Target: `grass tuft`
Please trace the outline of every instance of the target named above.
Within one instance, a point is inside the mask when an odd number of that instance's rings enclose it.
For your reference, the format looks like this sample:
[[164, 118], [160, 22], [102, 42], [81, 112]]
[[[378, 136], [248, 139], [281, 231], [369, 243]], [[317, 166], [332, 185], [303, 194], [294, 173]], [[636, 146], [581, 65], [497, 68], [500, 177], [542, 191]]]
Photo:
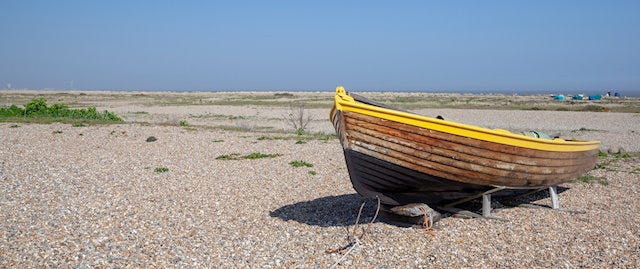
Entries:
[[255, 153], [251, 153], [243, 156], [237, 153], [234, 153], [226, 155], [221, 155], [215, 158], [217, 160], [238, 160], [247, 159], [252, 160], [256, 159], [269, 158], [273, 158], [278, 157], [283, 155], [281, 154], [267, 154], [256, 152]]
[[605, 186], [609, 185], [609, 184], [608, 180], [604, 177], [595, 176], [589, 175], [583, 175], [571, 181], [572, 182], [577, 183], [575, 182], [586, 183], [596, 183]]
[[154, 172], [158, 173], [162, 173], [170, 171], [169, 170], [169, 169], [165, 167], [156, 167], [154, 170]]
[[294, 167], [313, 167], [314, 165], [310, 163], [304, 162], [306, 161], [291, 161], [289, 164]]

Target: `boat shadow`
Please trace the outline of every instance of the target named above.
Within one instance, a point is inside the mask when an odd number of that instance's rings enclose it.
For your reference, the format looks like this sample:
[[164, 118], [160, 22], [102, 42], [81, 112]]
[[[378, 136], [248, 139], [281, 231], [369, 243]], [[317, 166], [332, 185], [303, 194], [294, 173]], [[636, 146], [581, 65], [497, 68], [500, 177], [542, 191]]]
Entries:
[[[269, 213], [271, 217], [279, 218], [285, 221], [294, 221], [311, 225], [325, 227], [341, 227], [354, 225], [357, 217], [360, 206], [365, 202], [360, 219], [360, 223], [369, 223], [375, 214], [376, 208], [376, 201], [364, 198], [357, 194], [353, 193], [334, 196], [327, 196], [308, 201], [299, 202], [283, 206], [274, 210]], [[380, 222], [380, 219], [375, 220]]]
[[[294, 221], [310, 225], [324, 227], [342, 227], [354, 225], [357, 217], [360, 206], [365, 202], [359, 222], [368, 224], [375, 215], [377, 204], [376, 200], [367, 199], [355, 193], [332, 196], [327, 196], [308, 201], [299, 202], [283, 206], [274, 210], [269, 212], [269, 216], [281, 219], [285, 221]], [[510, 195], [495, 198], [503, 205], [495, 209], [504, 209], [526, 204], [530, 204], [545, 207], [551, 207], [550, 205], [542, 204], [536, 202], [550, 197], [549, 192], [545, 191], [535, 193], [520, 197], [514, 198]], [[399, 221], [391, 216], [381, 213], [374, 221], [401, 227], [411, 227], [415, 223], [404, 223]], [[476, 199], [460, 205], [461, 209], [472, 211], [477, 213], [481, 213], [482, 207], [481, 199]], [[557, 189], [558, 194], [570, 189], [558, 186]], [[443, 218], [451, 217], [453, 215], [442, 211]]]

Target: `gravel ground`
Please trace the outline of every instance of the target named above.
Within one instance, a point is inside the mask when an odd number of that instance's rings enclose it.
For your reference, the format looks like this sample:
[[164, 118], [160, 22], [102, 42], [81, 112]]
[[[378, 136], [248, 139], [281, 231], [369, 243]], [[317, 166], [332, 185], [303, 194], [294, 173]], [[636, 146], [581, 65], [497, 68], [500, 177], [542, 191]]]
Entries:
[[[352, 189], [338, 140], [312, 140], [304, 144], [296, 144], [296, 140], [258, 140], [262, 133], [227, 131], [205, 128], [134, 124], [76, 127], [66, 124], [26, 124], [0, 123], [0, 231], [0, 267], [194, 267], [327, 268], [345, 254], [325, 252], [348, 244], [346, 228], [352, 228], [362, 199]], [[447, 217], [436, 224], [434, 238], [421, 229], [399, 227], [380, 219], [372, 224], [365, 237], [337, 266], [344, 268], [567, 267], [640, 267], [640, 209], [640, 158], [613, 159], [604, 169], [593, 170], [588, 174], [606, 179], [608, 185], [593, 183], [570, 183], [562, 185], [560, 199], [562, 207], [587, 212], [579, 215], [551, 210], [501, 206], [496, 200], [493, 215], [507, 221]], [[509, 121], [512, 128], [557, 129], [571, 119], [572, 125], [563, 127], [568, 130], [588, 129], [576, 132], [576, 137], [598, 135], [604, 145], [638, 152], [640, 125], [636, 114], [595, 113], [612, 119], [594, 122], [593, 117], [554, 116], [542, 111], [494, 111], [434, 110], [424, 114], [445, 114], [449, 118], [475, 124], [473, 114], [481, 114], [486, 127], [499, 128]], [[243, 155], [253, 152], [282, 155], [274, 158], [234, 160], [216, 160], [217, 156], [235, 153]], [[369, 222], [375, 211], [375, 201], [367, 201], [361, 222]], [[326, 130], [326, 110], [317, 110], [316, 130]], [[295, 160], [307, 161], [315, 167], [293, 167], [288, 163]], [[527, 126], [516, 119], [533, 118], [534, 126]], [[538, 196], [537, 204], [551, 204], [547, 196]], [[145, 142], [148, 136], [156, 136], [157, 142]], [[167, 172], [155, 172], [156, 168], [168, 168]]]

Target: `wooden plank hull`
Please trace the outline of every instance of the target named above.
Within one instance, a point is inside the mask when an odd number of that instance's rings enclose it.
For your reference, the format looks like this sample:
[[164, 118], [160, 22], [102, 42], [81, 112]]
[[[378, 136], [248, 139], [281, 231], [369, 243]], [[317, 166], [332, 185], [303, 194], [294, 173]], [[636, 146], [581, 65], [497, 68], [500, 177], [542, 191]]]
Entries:
[[396, 205], [417, 202], [433, 203], [462, 198], [499, 186], [515, 189], [538, 188], [557, 185], [570, 180], [594, 168], [597, 157], [598, 148], [581, 151], [552, 151], [521, 147], [477, 139], [424, 128], [350, 111], [341, 111], [334, 108], [332, 121], [342, 143], [351, 180], [354, 187], [361, 195], [372, 198], [379, 197], [385, 204]]

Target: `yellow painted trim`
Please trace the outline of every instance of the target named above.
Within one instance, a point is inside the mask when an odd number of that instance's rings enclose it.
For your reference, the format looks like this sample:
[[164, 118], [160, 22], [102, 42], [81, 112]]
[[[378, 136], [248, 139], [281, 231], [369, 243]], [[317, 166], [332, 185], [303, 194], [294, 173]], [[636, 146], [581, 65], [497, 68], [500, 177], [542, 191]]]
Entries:
[[[336, 90], [334, 101], [335, 109], [343, 111], [349, 111], [406, 124], [456, 135], [507, 145], [533, 149], [560, 152], [572, 152], [587, 151], [597, 149], [600, 143], [599, 141], [568, 141], [561, 139], [555, 139], [551, 140], [531, 137], [512, 133], [508, 131], [499, 129], [495, 130], [433, 118], [405, 112], [373, 106], [355, 101], [353, 97], [349, 96], [345, 89], [340, 85]], [[331, 115], [335, 112], [332, 108]]]

